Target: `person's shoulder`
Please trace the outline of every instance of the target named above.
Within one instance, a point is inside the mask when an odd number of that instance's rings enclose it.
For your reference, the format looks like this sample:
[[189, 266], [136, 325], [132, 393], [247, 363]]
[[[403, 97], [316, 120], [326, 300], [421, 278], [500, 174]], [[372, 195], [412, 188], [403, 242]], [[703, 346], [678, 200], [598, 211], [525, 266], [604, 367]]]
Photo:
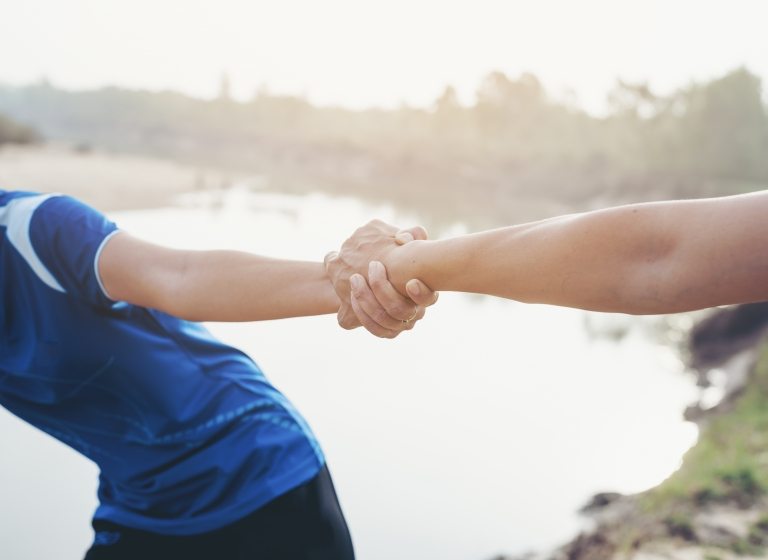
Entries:
[[40, 202], [40, 208], [45, 210], [46, 212], [55, 213], [88, 212], [95, 212], [97, 211], [80, 200], [68, 195], [57, 193], [38, 194]]
[[82, 201], [69, 195], [57, 193], [50, 193], [37, 196], [30, 200], [30, 205], [34, 207], [34, 215], [32, 219], [32, 227], [52, 231], [62, 228], [68, 229], [75, 228], [86, 230], [95, 230], [100, 231], [113, 228], [111, 222], [99, 211]]
[[0, 207], [5, 206], [10, 203], [16, 200], [35, 197], [44, 196], [43, 193], [31, 191], [11, 190], [6, 190], [0, 189]]
[[59, 193], [43, 193], [27, 191], [0, 191], [0, 223], [19, 235], [27, 235], [37, 230], [48, 231], [53, 231], [62, 226], [70, 226], [77, 223], [94, 224], [100, 225], [106, 221], [102, 214], [71, 196], [63, 195]]
[[0, 224], [8, 229], [8, 233], [15, 232], [20, 235], [29, 228], [29, 224], [39, 208], [51, 195], [25, 191], [0, 191]]

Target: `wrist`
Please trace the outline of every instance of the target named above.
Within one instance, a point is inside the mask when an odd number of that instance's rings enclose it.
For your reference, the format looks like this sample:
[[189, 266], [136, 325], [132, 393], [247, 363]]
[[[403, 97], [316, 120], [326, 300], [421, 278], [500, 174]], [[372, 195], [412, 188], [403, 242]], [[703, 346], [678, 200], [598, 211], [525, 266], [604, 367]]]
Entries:
[[423, 277], [426, 271], [425, 260], [429, 245], [434, 242], [428, 241], [415, 240], [404, 245], [400, 246], [392, 251], [383, 262], [387, 270], [390, 281], [402, 294], [406, 294], [405, 286], [408, 281], [415, 278], [427, 281]]
[[317, 303], [322, 310], [322, 314], [338, 312], [341, 303], [324, 263], [318, 263], [320, 275], [317, 285], [316, 294]]

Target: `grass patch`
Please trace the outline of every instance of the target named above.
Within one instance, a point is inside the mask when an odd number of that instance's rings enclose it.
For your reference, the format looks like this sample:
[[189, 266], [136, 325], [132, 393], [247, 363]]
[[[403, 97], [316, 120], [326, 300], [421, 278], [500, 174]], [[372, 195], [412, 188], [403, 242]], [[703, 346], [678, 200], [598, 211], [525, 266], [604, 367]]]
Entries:
[[735, 542], [731, 545], [731, 550], [735, 553], [742, 556], [751, 555], [760, 555], [764, 550], [762, 546], [753, 544], [747, 537], [746, 539], [742, 539]]
[[747, 539], [753, 545], [763, 547], [768, 546], [768, 516], [763, 516], [751, 527]]
[[[706, 525], [698, 526], [697, 518], [700, 510], [711, 504], [725, 504], [732, 508], [748, 508], [761, 503], [768, 495], [768, 342], [760, 348], [757, 364], [747, 386], [728, 410], [712, 417], [703, 426], [697, 444], [685, 454], [681, 468], [659, 486], [634, 497], [636, 507], [619, 519], [605, 523], [600, 529], [614, 547], [608, 552], [626, 555], [652, 541], [673, 541], [696, 544], [706, 550], [705, 560], [721, 560], [734, 554], [762, 556], [768, 547], [768, 514], [757, 520], [743, 538], [728, 534], [710, 537]], [[588, 554], [569, 556], [575, 558], [604, 558], [582, 547]]]
[[699, 506], [711, 503], [731, 503], [744, 507], [751, 505], [768, 491], [768, 344], [762, 347], [753, 377], [732, 410], [710, 420], [703, 428], [697, 443], [685, 456], [681, 468], [662, 484], [644, 495], [640, 503], [647, 512], [666, 511], [686, 503]]
[[680, 512], [671, 514], [664, 519], [664, 523], [670, 536], [676, 538], [680, 538], [686, 541], [695, 542], [697, 539], [693, 524], [689, 516]]

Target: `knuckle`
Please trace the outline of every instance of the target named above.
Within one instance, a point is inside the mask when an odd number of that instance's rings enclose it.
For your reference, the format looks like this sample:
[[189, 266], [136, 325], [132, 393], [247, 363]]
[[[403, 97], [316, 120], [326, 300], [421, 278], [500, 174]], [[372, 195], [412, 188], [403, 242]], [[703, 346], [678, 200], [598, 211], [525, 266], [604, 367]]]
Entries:
[[393, 318], [399, 321], [407, 321], [413, 314], [409, 312], [407, 308], [402, 306], [397, 306], [397, 307], [390, 309], [390, 313]]
[[401, 304], [394, 308], [393, 311], [394, 316], [400, 320], [407, 321], [413, 318], [418, 308], [410, 306]]
[[379, 309], [376, 309], [370, 313], [371, 318], [378, 324], [382, 324], [389, 319], [389, 315], [385, 312]]

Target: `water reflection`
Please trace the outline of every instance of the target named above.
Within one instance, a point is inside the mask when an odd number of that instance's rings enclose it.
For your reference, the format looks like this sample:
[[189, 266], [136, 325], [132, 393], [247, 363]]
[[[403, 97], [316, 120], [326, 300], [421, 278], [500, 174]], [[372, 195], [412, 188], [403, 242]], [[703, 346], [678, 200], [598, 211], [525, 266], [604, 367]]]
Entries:
[[[445, 294], [415, 331], [394, 341], [378, 340], [361, 331], [347, 332], [338, 328], [332, 316], [248, 324], [211, 324], [214, 333], [249, 352], [306, 416], [325, 447], [361, 560], [419, 559], [480, 560], [501, 553], [546, 548], [570, 537], [581, 523], [574, 512], [596, 491], [636, 492], [656, 484], [672, 472], [695, 437], [695, 428], [681, 420], [681, 411], [697, 394], [674, 349], [657, 344], [638, 321], [622, 318], [621, 337], [613, 339], [591, 335], [583, 312], [459, 294]], [[402, 214], [389, 206], [320, 195], [292, 196], [232, 189], [224, 193], [198, 193], [184, 197], [175, 208], [115, 214], [119, 225], [141, 236], [174, 246], [199, 248], [228, 247], [274, 256], [319, 260], [361, 224], [375, 216], [403, 226], [419, 223], [419, 216]], [[85, 487], [66, 508], [83, 513], [78, 522], [86, 527], [94, 487]], [[460, 233], [464, 227], [457, 223], [442, 230]]]

